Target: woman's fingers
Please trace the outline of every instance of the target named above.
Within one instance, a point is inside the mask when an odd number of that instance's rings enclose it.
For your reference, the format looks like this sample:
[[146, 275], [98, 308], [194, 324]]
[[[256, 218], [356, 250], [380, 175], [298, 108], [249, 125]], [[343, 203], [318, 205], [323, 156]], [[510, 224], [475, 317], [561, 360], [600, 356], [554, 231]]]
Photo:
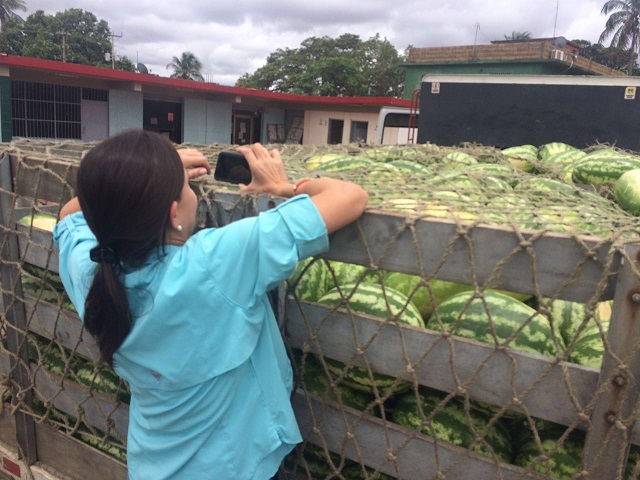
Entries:
[[209, 162], [207, 159], [199, 150], [187, 148], [178, 150], [178, 153], [185, 169], [187, 169], [190, 180], [198, 177], [211, 173], [211, 167]]

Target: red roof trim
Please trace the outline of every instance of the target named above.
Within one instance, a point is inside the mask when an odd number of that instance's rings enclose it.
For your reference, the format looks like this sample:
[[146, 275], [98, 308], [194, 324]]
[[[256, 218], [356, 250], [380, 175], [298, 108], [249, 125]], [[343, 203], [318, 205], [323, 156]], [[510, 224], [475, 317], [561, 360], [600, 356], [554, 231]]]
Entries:
[[132, 72], [33, 58], [0, 54], [0, 65], [66, 74], [119, 82], [134, 82], [142, 84], [163, 86], [173, 88], [177, 88], [199, 92], [204, 92], [237, 95], [266, 100], [314, 104], [337, 105], [388, 106], [410, 107], [410, 100], [398, 98], [384, 97], [331, 97], [298, 95], [221, 85], [217, 84], [170, 78]]

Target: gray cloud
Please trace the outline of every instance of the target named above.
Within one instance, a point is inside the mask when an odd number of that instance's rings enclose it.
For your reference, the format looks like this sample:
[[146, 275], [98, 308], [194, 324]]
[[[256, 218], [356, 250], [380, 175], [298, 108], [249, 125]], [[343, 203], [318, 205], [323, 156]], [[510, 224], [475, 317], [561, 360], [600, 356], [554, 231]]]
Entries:
[[51, 0], [26, 0], [29, 10], [23, 17], [40, 9], [50, 14], [70, 8], [81, 8], [108, 22], [113, 32], [124, 36], [115, 39], [117, 53], [145, 63], [152, 73], [167, 77], [171, 72], [165, 68], [174, 56], [178, 56], [184, 51], [191, 51], [202, 61], [207, 80], [232, 86], [243, 73], [251, 73], [264, 64], [268, 55], [279, 48], [297, 48], [303, 40], [312, 36], [336, 37], [344, 33], [351, 33], [367, 39], [377, 34], [387, 39], [401, 52], [409, 45], [421, 47], [483, 44], [502, 39], [513, 31], [528, 31], [535, 37], [548, 37], [557, 35], [596, 42], [607, 18], [600, 13], [604, 0], [492, 0], [427, 1], [407, 0], [401, 4], [387, 0], [364, 0], [357, 2], [338, 0], [309, 1], [275, 0], [268, 2], [256, 0], [241, 0], [229, 2], [203, 2], [199, 0], [176, 0], [169, 2], [154, 0], [111, 0], [107, 2], [96, 0], [75, 0], [67, 6], [61, 1], [52, 6]]

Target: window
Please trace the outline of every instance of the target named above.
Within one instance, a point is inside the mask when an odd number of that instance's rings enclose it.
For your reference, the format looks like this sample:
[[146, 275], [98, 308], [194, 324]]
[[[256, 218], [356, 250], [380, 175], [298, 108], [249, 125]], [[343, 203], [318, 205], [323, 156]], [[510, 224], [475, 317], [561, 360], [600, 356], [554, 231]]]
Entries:
[[12, 81], [12, 99], [13, 135], [20, 137], [43, 138], [81, 139], [81, 99], [107, 101], [108, 91], [99, 89], [85, 89], [77, 87], [21, 81]]
[[330, 119], [328, 127], [328, 137], [327, 144], [341, 144], [342, 142], [344, 126], [344, 120], [340, 120]]
[[367, 141], [368, 122], [358, 121], [352, 121], [351, 123], [350, 142], [352, 143], [360, 141]]

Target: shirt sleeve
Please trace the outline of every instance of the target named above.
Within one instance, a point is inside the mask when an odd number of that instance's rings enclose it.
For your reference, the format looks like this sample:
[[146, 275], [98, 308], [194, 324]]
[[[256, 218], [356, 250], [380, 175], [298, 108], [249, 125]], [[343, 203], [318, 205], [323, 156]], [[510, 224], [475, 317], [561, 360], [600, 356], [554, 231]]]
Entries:
[[308, 195], [300, 195], [288, 200], [277, 207], [253, 217], [240, 220], [210, 233], [211, 238], [207, 238], [207, 233], [202, 239], [205, 255], [211, 251], [210, 263], [211, 274], [225, 294], [239, 304], [248, 305], [261, 295], [265, 293], [290, 276], [299, 260], [328, 251], [328, 236], [325, 223]]
[[81, 211], [67, 216], [55, 226], [53, 234], [55, 243], [59, 251], [59, 273], [67, 294], [82, 318], [84, 314], [84, 300], [89, 290], [95, 269], [95, 265], [90, 259], [89, 252], [97, 243], [95, 237], [88, 226]]

